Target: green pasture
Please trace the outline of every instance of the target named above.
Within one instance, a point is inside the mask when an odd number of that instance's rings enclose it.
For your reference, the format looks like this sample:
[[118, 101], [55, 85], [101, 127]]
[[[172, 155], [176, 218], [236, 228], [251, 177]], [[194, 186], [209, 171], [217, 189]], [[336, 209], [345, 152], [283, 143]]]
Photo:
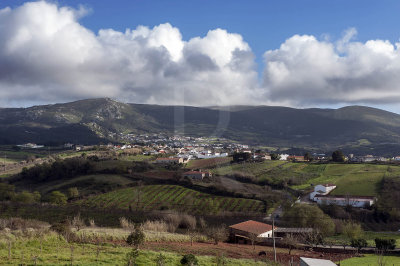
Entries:
[[[41, 237], [33, 237], [29, 238], [23, 237], [16, 237], [10, 234], [0, 236], [0, 257], [1, 265], [127, 265], [127, 255], [133, 248], [105, 243], [93, 244], [84, 243], [86, 244], [70, 243], [66, 242], [63, 238], [58, 237], [54, 232]], [[140, 249], [136, 263], [139, 265], [157, 265], [157, 258], [161, 252]], [[161, 251], [164, 258], [165, 265], [180, 265], [180, 260], [184, 254], [180, 254]], [[242, 259], [235, 259], [225, 258], [227, 265], [235, 265], [239, 266], [252, 265], [265, 265], [260, 262], [255, 262], [254, 260]], [[216, 256], [196, 256], [200, 265], [215, 265], [216, 261]]]
[[382, 256], [371, 254], [366, 254], [359, 257], [355, 257], [341, 261], [340, 260], [340, 265], [343, 266], [352, 266], [356, 265], [365, 266], [386, 265], [390, 266], [393, 265], [400, 265], [400, 256]]

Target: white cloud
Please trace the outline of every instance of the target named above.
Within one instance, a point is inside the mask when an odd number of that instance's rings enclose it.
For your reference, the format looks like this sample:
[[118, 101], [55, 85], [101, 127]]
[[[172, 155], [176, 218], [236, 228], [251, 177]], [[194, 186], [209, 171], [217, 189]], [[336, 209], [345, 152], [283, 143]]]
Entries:
[[327, 37], [321, 40], [311, 35], [295, 35], [287, 39], [278, 49], [264, 52], [265, 66], [262, 81], [259, 82], [253, 53], [241, 35], [230, 33], [222, 29], [210, 30], [207, 35], [184, 41], [179, 29], [167, 23], [150, 28], [141, 26], [121, 32], [110, 29], [102, 29], [97, 34], [79, 24], [79, 19], [90, 11], [82, 7], [78, 9], [58, 6], [52, 3], [41, 1], [24, 4], [14, 9], [6, 8], [0, 10], [0, 106], [12, 106], [59, 102], [85, 98], [110, 97], [127, 102], [164, 104], [211, 105], [255, 104], [303, 106], [328, 105], [355, 103], [374, 104], [388, 104], [400, 101], [400, 44], [382, 40], [370, 40], [363, 43], [355, 41], [357, 31], [351, 28], [344, 33], [342, 38], [336, 42]]
[[349, 29], [337, 43], [317, 40], [314, 36], [302, 35], [296, 35], [286, 40], [279, 49], [267, 51], [264, 55], [266, 66], [264, 72], [264, 87], [271, 100], [276, 101], [288, 100], [291, 105], [312, 106], [324, 104], [351, 103], [360, 103], [373, 104], [398, 102], [400, 98], [400, 52], [398, 48], [399, 44], [381, 40], [370, 40], [364, 43], [352, 41], [357, 33], [355, 29]]
[[167, 23], [151, 28], [140, 26], [132, 30], [128, 29], [124, 32], [119, 32], [112, 29], [103, 29], [96, 34], [79, 24], [78, 19], [87, 12], [82, 8], [77, 10], [42, 1], [27, 3], [14, 9], [7, 8], [0, 10], [0, 105], [12, 105], [62, 101], [94, 97], [111, 97], [130, 102], [168, 104], [208, 105], [225, 104], [235, 104], [256, 101], [257, 75], [255, 68], [254, 57], [249, 47], [238, 34], [233, 34], [221, 29], [212, 30], [204, 37], [197, 37], [185, 42], [179, 30]]

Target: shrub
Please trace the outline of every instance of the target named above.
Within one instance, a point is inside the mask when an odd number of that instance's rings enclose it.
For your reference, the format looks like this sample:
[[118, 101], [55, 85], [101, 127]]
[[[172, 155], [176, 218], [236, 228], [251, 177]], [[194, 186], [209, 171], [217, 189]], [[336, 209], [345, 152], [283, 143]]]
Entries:
[[148, 220], [143, 224], [143, 228], [144, 230], [160, 232], [168, 232], [169, 227], [167, 223], [164, 221], [150, 221]]
[[120, 217], [119, 219], [121, 227], [121, 228], [126, 229], [130, 229], [131, 231], [134, 227], [133, 223], [126, 218], [124, 217]]
[[375, 244], [377, 249], [383, 251], [391, 250], [395, 249], [396, 245], [396, 240], [394, 239], [386, 239], [376, 238], [375, 240]]
[[63, 205], [67, 203], [67, 198], [64, 194], [59, 191], [54, 191], [49, 195], [48, 200], [49, 202], [55, 204], [59, 205]]
[[72, 187], [68, 189], [68, 196], [70, 199], [77, 198], [79, 196], [79, 192], [77, 187]]
[[180, 261], [180, 262], [182, 265], [186, 265], [191, 266], [198, 265], [198, 261], [196, 257], [192, 254], [187, 254], [185, 255], [184, 255]]
[[357, 249], [359, 253], [361, 249], [367, 247], [367, 241], [364, 239], [361, 238], [357, 239], [352, 239], [351, 241], [351, 245], [352, 247], [357, 248]]
[[126, 241], [128, 244], [133, 246], [137, 249], [139, 248], [139, 244], [140, 245], [144, 242], [145, 238], [145, 235], [141, 226], [140, 225], [136, 225], [134, 230], [128, 237]]

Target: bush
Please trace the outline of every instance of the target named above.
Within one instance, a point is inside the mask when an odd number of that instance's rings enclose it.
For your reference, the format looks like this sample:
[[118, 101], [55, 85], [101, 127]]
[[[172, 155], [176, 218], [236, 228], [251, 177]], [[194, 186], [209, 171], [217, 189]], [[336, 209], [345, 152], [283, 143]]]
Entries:
[[126, 229], [130, 229], [131, 231], [134, 227], [133, 223], [131, 221], [124, 217], [120, 217], [119, 219], [121, 228]]
[[383, 251], [391, 250], [395, 249], [396, 245], [396, 240], [394, 239], [386, 239], [376, 238], [375, 240], [375, 244], [377, 249]]
[[182, 265], [186, 265], [191, 266], [198, 265], [198, 261], [196, 257], [192, 254], [187, 254], [185, 255], [184, 255], [180, 261], [180, 262]]
[[364, 239], [361, 238], [357, 239], [352, 239], [351, 241], [351, 245], [352, 247], [357, 248], [357, 249], [359, 253], [361, 249], [367, 247], [367, 241]]
[[167, 223], [164, 221], [151, 221], [147, 220], [143, 225], [143, 229], [145, 230], [159, 232], [168, 232], [169, 227]]
[[140, 225], [136, 225], [134, 230], [128, 237], [126, 241], [128, 244], [134, 246], [137, 250], [139, 246], [139, 245], [143, 244], [143, 243], [145, 239], [145, 235], [141, 226]]
[[67, 198], [64, 194], [59, 191], [54, 191], [49, 195], [48, 200], [49, 202], [55, 204], [59, 205], [63, 205], [67, 203]]

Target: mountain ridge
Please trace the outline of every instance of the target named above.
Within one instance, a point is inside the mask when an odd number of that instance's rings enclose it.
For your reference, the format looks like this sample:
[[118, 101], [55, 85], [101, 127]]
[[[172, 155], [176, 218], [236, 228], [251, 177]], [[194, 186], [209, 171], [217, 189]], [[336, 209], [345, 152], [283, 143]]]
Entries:
[[129, 134], [153, 133], [182, 134], [193, 136], [212, 136], [223, 137], [245, 143], [264, 146], [285, 148], [296, 147], [307, 149], [329, 150], [334, 148], [351, 149], [362, 149], [367, 148], [372, 151], [388, 143], [400, 146], [400, 115], [372, 107], [362, 106], [348, 106], [336, 109], [322, 108], [314, 108], [298, 109], [289, 107], [273, 106], [211, 106], [207, 107], [179, 106], [122, 103], [108, 98], [97, 98], [57, 104], [41, 105], [24, 108], [0, 108], [0, 144], [19, 144], [25, 142], [45, 143], [50, 142], [67, 142], [92, 144], [109, 141], [118, 141], [116, 133]]

